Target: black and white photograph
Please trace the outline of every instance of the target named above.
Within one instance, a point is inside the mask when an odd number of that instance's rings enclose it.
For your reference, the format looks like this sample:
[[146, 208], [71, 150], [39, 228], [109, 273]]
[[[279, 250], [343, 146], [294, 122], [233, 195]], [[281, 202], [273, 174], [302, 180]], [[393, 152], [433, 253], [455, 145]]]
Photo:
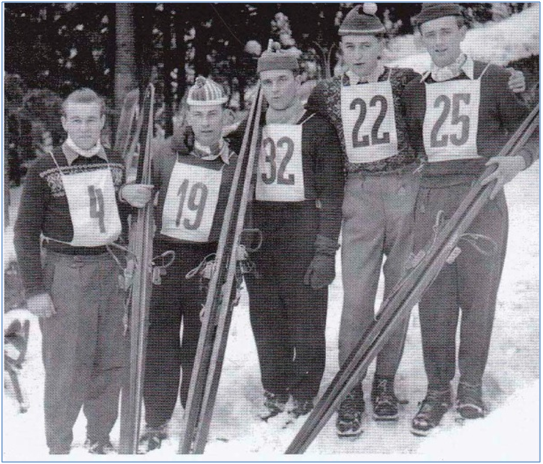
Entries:
[[540, 313], [540, 2], [448, 3], [218, 2], [214, 3], [6, 2], [2, 2], [3, 112], [3, 327], [2, 462], [266, 461], [377, 462], [382, 461], [541, 462]]

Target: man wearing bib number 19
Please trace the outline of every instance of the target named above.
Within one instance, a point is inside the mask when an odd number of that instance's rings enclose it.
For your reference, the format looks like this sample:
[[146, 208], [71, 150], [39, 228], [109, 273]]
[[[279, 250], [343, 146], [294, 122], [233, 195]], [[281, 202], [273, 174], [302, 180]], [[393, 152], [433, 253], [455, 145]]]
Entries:
[[[119, 154], [107, 151], [100, 143], [100, 135], [105, 122], [105, 102], [91, 89], [81, 89], [70, 94], [63, 104], [62, 124], [68, 136], [62, 146], [35, 160], [26, 178], [15, 228], [15, 246], [26, 293], [28, 309], [39, 318], [45, 374], [44, 406], [46, 439], [50, 454], [69, 454], [73, 437], [72, 430], [82, 406], [87, 420], [87, 445], [91, 454], [104, 454], [112, 450], [109, 434], [116, 420], [123, 368], [128, 362], [128, 339], [124, 335], [124, 293], [118, 283], [119, 266], [106, 247], [119, 238], [124, 205], [117, 206], [116, 196], [123, 181], [124, 164]], [[147, 186], [133, 184], [124, 186], [119, 196], [133, 206], [143, 207], [151, 196], [151, 189]], [[41, 251], [45, 254], [42, 268]]]
[[428, 382], [427, 395], [412, 422], [412, 433], [423, 436], [439, 424], [452, 402], [451, 383], [455, 375], [456, 331], [461, 307], [460, 343], [458, 357], [460, 376], [456, 398], [456, 410], [463, 419], [483, 418], [485, 411], [482, 394], [482, 380], [488, 354], [498, 289], [505, 256], [508, 222], [503, 185], [532, 163], [538, 152], [537, 140], [531, 140], [515, 157], [496, 157], [499, 151], [530, 111], [508, 89], [509, 72], [500, 67], [473, 60], [462, 52], [460, 47], [467, 29], [460, 5], [427, 3], [415, 19], [424, 44], [432, 58], [432, 68], [423, 77], [410, 83], [404, 94], [411, 142], [425, 160], [415, 212], [415, 251], [421, 250], [433, 237], [434, 225], [451, 217], [468, 191], [472, 182], [480, 176], [486, 166], [493, 165], [497, 168], [483, 183], [496, 182], [489, 200], [467, 231], [472, 237], [482, 237], [494, 246], [491, 253], [479, 253], [469, 240], [462, 241], [455, 262], [446, 264], [439, 275], [423, 296], [419, 306], [425, 368]]
[[[170, 250], [175, 252], [175, 259], [161, 278], [161, 283], [153, 287], [150, 309], [146, 364], [143, 395], [145, 406], [146, 427], [142, 440], [148, 451], [159, 448], [163, 439], [167, 438], [167, 429], [179, 395], [184, 408], [187, 401], [189, 385], [201, 326], [200, 313], [206, 297], [199, 278], [186, 279], [187, 274], [198, 266], [207, 256], [216, 252], [225, 208], [236, 165], [237, 157], [222, 137], [222, 128], [227, 122], [230, 112], [225, 106], [227, 97], [222, 87], [210, 79], [198, 77], [189, 92], [187, 120], [194, 133], [194, 146], [190, 149], [183, 145], [178, 148], [173, 140], [153, 157], [153, 183], [159, 192], [155, 220], [157, 226], [154, 241], [155, 256]], [[181, 323], [183, 327], [180, 339]]]
[[305, 111], [297, 94], [300, 87], [299, 65], [296, 56], [286, 51], [267, 50], [258, 61], [258, 70], [265, 99], [269, 106], [266, 112], [259, 158], [253, 212], [254, 226], [261, 230], [263, 237], [262, 247], [254, 258], [258, 276], [250, 275], [246, 277], [250, 299], [250, 316], [257, 347], [265, 396], [263, 418], [274, 416], [284, 410], [291, 394], [294, 406], [290, 414], [295, 417], [307, 414], [313, 407], [313, 399], [318, 393], [325, 365], [326, 346], [325, 334], [328, 294], [328, 286], [335, 278], [335, 254], [339, 247], [337, 241], [341, 225], [341, 208], [344, 184], [340, 143], [333, 126], [321, 116]]

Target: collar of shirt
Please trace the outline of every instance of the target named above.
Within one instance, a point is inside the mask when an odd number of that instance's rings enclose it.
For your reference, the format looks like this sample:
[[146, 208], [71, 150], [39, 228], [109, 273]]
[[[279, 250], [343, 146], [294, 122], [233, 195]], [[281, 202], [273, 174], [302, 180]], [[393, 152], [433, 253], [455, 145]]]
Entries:
[[[212, 150], [211, 147], [205, 146], [196, 141], [194, 143], [193, 155], [203, 160], [210, 161], [215, 160], [220, 157], [222, 161], [226, 164], [230, 164], [229, 160], [230, 158], [230, 150], [228, 144], [222, 139], [221, 139], [217, 150]], [[215, 153], [212, 152], [215, 151]]]
[[66, 158], [68, 165], [71, 166], [74, 161], [80, 156], [84, 158], [89, 158], [93, 156], [97, 156], [101, 158], [105, 161], [108, 162], [107, 156], [103, 147], [99, 141], [94, 147], [88, 150], [84, 150], [79, 147], [68, 137], [62, 145], [62, 150]]
[[348, 80], [349, 85], [354, 85], [368, 83], [373, 83], [378, 82], [380, 77], [385, 73], [385, 67], [379, 62], [377, 66], [374, 71], [368, 76], [362, 79], [355, 73], [351, 70], [346, 71], [345, 74]]
[[462, 72], [470, 79], [474, 80], [474, 64], [473, 59], [462, 53], [455, 61], [454, 63], [444, 67], [438, 67], [432, 63], [431, 69], [423, 75], [423, 81], [430, 75], [435, 82], [441, 82], [453, 79], [459, 76]]

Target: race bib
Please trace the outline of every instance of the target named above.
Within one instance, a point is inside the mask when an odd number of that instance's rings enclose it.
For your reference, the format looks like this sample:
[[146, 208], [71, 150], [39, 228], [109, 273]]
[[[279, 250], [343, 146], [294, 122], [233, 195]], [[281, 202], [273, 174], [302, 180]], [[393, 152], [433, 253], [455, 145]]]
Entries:
[[119, 236], [121, 232], [121, 223], [118, 210], [112, 176], [109, 169], [101, 169], [92, 171], [61, 176], [68, 203], [70, 215], [73, 227], [73, 238], [69, 245], [75, 246], [90, 247], [103, 246], [114, 242]]
[[292, 202], [305, 201], [305, 195], [302, 156], [302, 125], [284, 124], [268, 124], [263, 129], [261, 150], [259, 155], [256, 189], [255, 195], [256, 200], [263, 201]]
[[429, 162], [437, 162], [461, 159], [468, 159], [479, 158], [477, 150], [477, 137], [479, 117], [480, 89], [480, 80], [467, 80], [456, 80], [430, 84], [426, 84], [426, 111], [423, 128], [423, 137], [425, 149]]
[[161, 234], [181, 240], [193, 242], [208, 242], [217, 206], [222, 179], [222, 170], [216, 170], [177, 161], [171, 174], [162, 214], [162, 225]]
[[346, 150], [349, 161], [353, 163], [368, 163], [391, 157], [398, 153], [398, 146], [393, 94], [391, 85], [389, 81], [342, 87], [341, 94], [341, 113], [342, 117]]

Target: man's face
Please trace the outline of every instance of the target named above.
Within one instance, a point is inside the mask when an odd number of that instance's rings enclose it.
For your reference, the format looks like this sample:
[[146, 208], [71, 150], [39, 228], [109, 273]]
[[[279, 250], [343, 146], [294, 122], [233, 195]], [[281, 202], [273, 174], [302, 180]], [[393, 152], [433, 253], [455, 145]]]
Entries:
[[65, 107], [65, 114], [61, 119], [62, 125], [64, 129], [73, 142], [80, 148], [86, 150], [93, 148], [100, 140], [101, 132], [104, 126], [106, 116], [101, 114], [101, 105], [96, 102], [88, 103], [68, 102]]
[[420, 27], [422, 42], [431, 56], [435, 65], [442, 67], [452, 64], [460, 55], [462, 51], [460, 46], [465, 37], [467, 30], [465, 26], [459, 27], [456, 16], [447, 16], [423, 23]]
[[289, 70], [269, 70], [260, 72], [262, 88], [265, 98], [271, 107], [276, 110], [283, 110], [291, 106], [296, 101], [298, 92], [300, 85], [300, 77], [294, 75], [293, 71]]
[[222, 105], [201, 106], [197, 105], [189, 105], [188, 114], [188, 124], [192, 127], [196, 141], [205, 146], [212, 146], [220, 141], [225, 118], [225, 110]]
[[350, 70], [356, 74], [361, 78], [365, 78], [371, 75], [374, 71], [378, 64], [378, 60], [383, 51], [384, 44], [383, 40], [373, 35], [350, 35], [342, 36], [340, 44], [344, 61]]

